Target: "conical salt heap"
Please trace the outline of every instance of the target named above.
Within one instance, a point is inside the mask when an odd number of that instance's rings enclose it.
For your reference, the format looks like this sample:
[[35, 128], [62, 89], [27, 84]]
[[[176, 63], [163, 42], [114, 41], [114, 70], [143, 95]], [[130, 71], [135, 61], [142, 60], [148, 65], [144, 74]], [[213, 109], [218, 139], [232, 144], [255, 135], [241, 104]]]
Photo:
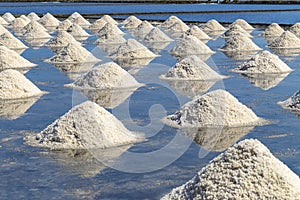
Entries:
[[124, 33], [115, 25], [108, 23], [106, 23], [103, 28], [100, 29], [96, 34], [97, 36], [102, 37], [106, 35], [123, 35]]
[[2, 34], [8, 32], [10, 33], [7, 29], [0, 24], [0, 34]]
[[118, 21], [117, 23], [113, 18], [108, 15], [105, 15], [101, 17], [101, 19], [106, 21], [107, 22], [111, 24], [118, 25]]
[[143, 45], [135, 40], [133, 39], [128, 39], [126, 43], [120, 45], [120, 47], [118, 48], [116, 53], [112, 55], [113, 58], [120, 59], [131, 59], [148, 58], [152, 58], [156, 57], [156, 55]]
[[4, 19], [0, 16], [0, 25], [9, 25], [9, 23]]
[[277, 23], [273, 23], [271, 24], [266, 28], [262, 34], [262, 36], [271, 37], [279, 37], [284, 31], [284, 29], [280, 27]]
[[0, 43], [7, 47], [8, 48], [12, 50], [17, 49], [24, 49], [29, 48], [25, 45], [18, 39], [9, 32], [8, 31], [0, 35]]
[[298, 92], [295, 92], [292, 96], [287, 99], [288, 100], [278, 102], [278, 104], [282, 106], [283, 108], [290, 109], [296, 111], [300, 111], [300, 91], [296, 91]]
[[12, 21], [10, 26], [8, 26], [17, 32], [17, 30], [19, 30], [26, 26], [29, 22], [26, 21], [22, 18], [17, 18], [13, 21]]
[[31, 142], [32, 145], [54, 149], [91, 149], [108, 148], [120, 146], [137, 142], [142, 140], [137, 135], [125, 128], [123, 124], [109, 112], [97, 104], [90, 101], [86, 101], [74, 107], [58, 119], [51, 124], [45, 129], [34, 137]]
[[142, 84], [138, 83], [128, 72], [123, 69], [117, 64], [113, 62], [109, 62], [109, 63], [102, 64], [98, 66], [91, 69], [91, 70], [84, 74], [79, 77], [74, 83], [73, 83], [66, 86], [73, 87], [80, 89], [98, 89], [105, 90], [131, 88], [136, 88], [141, 86]]
[[62, 31], [67, 31], [69, 27], [73, 24], [70, 20], [67, 19], [61, 22], [60, 23], [58, 27], [57, 26], [57, 30]]
[[159, 29], [159, 28], [156, 27], [154, 28], [145, 36], [143, 40], [148, 43], [163, 42], [170, 42], [174, 40], [172, 39], [165, 34], [164, 32]]
[[94, 30], [98, 31], [99, 30], [103, 28], [108, 22], [103, 19], [99, 19], [95, 21], [89, 28], [89, 29], [93, 31]]
[[89, 34], [80, 26], [76, 24], [72, 24], [67, 30], [67, 32], [71, 34], [74, 37], [88, 37], [91, 35]]
[[199, 80], [203, 81], [212, 80], [219, 80], [225, 78], [225, 77], [220, 75], [212, 69], [204, 62], [201, 59], [194, 55], [190, 56], [188, 56], [188, 57], [175, 64], [172, 68], [169, 69], [167, 73], [161, 76], [162, 79], [184, 80]]
[[175, 56], [184, 57], [188, 55], [192, 55], [209, 54], [213, 54], [214, 52], [206, 45], [200, 40], [194, 36], [190, 35], [191, 36], [185, 36], [179, 40], [175, 47], [170, 51], [171, 54]]
[[200, 40], [209, 40], [212, 38], [210, 37], [203, 31], [198, 27], [199, 26], [194, 25], [184, 33], [186, 34], [184, 35], [192, 35], [196, 37]]
[[23, 75], [19, 72], [15, 70], [9, 69], [0, 72], [0, 100], [6, 100], [17, 99], [35, 97], [40, 96], [44, 93], [38, 88], [29, 80]]
[[134, 16], [130, 16], [122, 22], [123, 26], [123, 28], [128, 29], [134, 29], [138, 27], [142, 22], [141, 20]]
[[174, 189], [168, 194], [161, 199], [163, 200], [170, 200], [197, 199], [201, 200], [208, 199], [287, 199], [300, 200], [300, 178], [272, 154], [269, 149], [256, 139], [246, 139], [236, 144], [229, 148], [223, 153], [210, 161], [208, 165], [201, 169], [195, 177], [183, 185]]
[[271, 53], [267, 51], [260, 52], [262, 53], [257, 54], [251, 58], [247, 61], [243, 63], [237, 68], [233, 71], [241, 73], [264, 73], [262, 74], [269, 73], [287, 73], [292, 71], [293, 70], [287, 66], [278, 56]]
[[32, 12], [28, 14], [27, 17], [32, 21], [39, 21], [40, 19], [40, 17], [34, 12]]
[[206, 23], [201, 26], [201, 28], [203, 31], [210, 32], [214, 32], [214, 31], [218, 32], [222, 31], [226, 31], [226, 28], [225, 28], [217, 21], [213, 19], [206, 22]]
[[194, 98], [195, 99], [187, 103], [178, 111], [172, 115], [167, 116], [164, 121], [167, 125], [178, 128], [185, 127], [212, 127], [217, 126], [234, 127], [256, 125], [262, 124], [262, 119], [256, 116], [254, 112], [241, 103], [233, 96], [228, 92], [224, 90], [219, 89]]
[[89, 26], [91, 25], [89, 21], [87, 20], [81, 15], [77, 12], [74, 12], [74, 13], [67, 18], [67, 19], [71, 21], [72, 23], [77, 24], [83, 27]]
[[145, 20], [135, 29], [135, 30], [133, 34], [138, 37], [140, 38], [144, 38], [154, 27], [152, 24]]
[[235, 35], [234, 35], [229, 38], [226, 38], [226, 42], [223, 47], [220, 48], [221, 51], [258, 51], [262, 49], [256, 45], [250, 38], [239, 34]]
[[39, 21], [39, 23], [46, 27], [55, 27], [59, 26], [60, 22], [59, 20], [54, 17], [54, 16], [49, 13], [46, 13]]
[[254, 27], [253, 27], [249, 24], [243, 19], [237, 19], [237, 20], [233, 22], [230, 26], [237, 25], [238, 25], [245, 30], [254, 30]]
[[295, 35], [289, 31], [285, 31], [282, 35], [276, 38], [271, 42], [270, 42], [268, 46], [272, 48], [300, 48], [300, 39]]
[[11, 13], [7, 12], [3, 15], [2, 14], [2, 18], [8, 22], [9, 23], [10, 23], [16, 19]]
[[298, 23], [294, 24], [294, 25], [290, 27], [289, 31], [296, 35], [298, 37], [300, 37], [300, 23]]
[[126, 39], [122, 36], [124, 35], [116, 34], [113, 32], [108, 32], [108, 33], [97, 36], [99, 37], [95, 42], [95, 44], [121, 44], [126, 42]]
[[251, 38], [253, 37], [244, 29], [240, 26], [236, 24], [235, 24], [231, 26], [230, 27], [224, 34], [225, 37], [231, 37], [235, 35], [239, 35], [238, 34]]
[[36, 39], [43, 38], [51, 38], [51, 37], [47, 31], [47, 29], [42, 25], [39, 22], [35, 21], [31, 21], [30, 23], [26, 25], [23, 29], [24, 30], [23, 37], [26, 38], [32, 38]]
[[30, 62], [24, 58], [14, 51], [9, 49], [8, 48], [4, 46], [0, 46], [0, 70], [10, 69], [27, 68], [38, 66], [35, 64]]
[[75, 43], [79, 45], [81, 45], [81, 43], [76, 40], [73, 36], [65, 31], [59, 31], [57, 35], [53, 40], [48, 43], [49, 46], [52, 47], [64, 47], [68, 45], [68, 44]]
[[25, 20], [27, 24], [28, 23], [32, 21], [27, 17], [28, 16], [22, 15], [18, 18], [21, 18]]
[[160, 27], [164, 28], [168, 28], [175, 24], [175, 23], [179, 23], [179, 24], [183, 23], [183, 21], [177, 17], [175, 16], [171, 16], [161, 24]]
[[185, 22], [179, 21], [172, 24], [172, 25], [166, 28], [167, 33], [168, 32], [175, 33], [183, 33], [187, 31], [188, 29], [189, 31], [189, 26], [184, 23]]

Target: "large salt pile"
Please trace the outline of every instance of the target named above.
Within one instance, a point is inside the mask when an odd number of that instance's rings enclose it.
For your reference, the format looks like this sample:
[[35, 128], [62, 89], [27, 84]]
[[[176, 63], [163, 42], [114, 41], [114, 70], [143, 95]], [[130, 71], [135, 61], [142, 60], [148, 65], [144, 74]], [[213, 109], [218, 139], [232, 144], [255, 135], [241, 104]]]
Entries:
[[122, 23], [123, 24], [123, 28], [129, 29], [133, 29], [138, 27], [142, 22], [141, 20], [134, 16], [129, 16], [129, 17], [125, 19]]
[[200, 40], [209, 40], [212, 38], [210, 37], [202, 30], [198, 27], [199, 26], [194, 25], [184, 33], [187, 35], [192, 35], [196, 37]]
[[96, 34], [97, 36], [102, 37], [106, 35], [115, 35], [119, 34], [120, 35], [124, 34], [117, 26], [109, 23], [106, 23]]
[[141, 86], [141, 84], [136, 81], [134, 77], [131, 76], [128, 72], [123, 69], [117, 64], [113, 62], [109, 62], [109, 63], [102, 64], [98, 66], [91, 69], [91, 70], [84, 74], [79, 77], [74, 83], [68, 85], [66, 86], [73, 87], [80, 89], [99, 89], [103, 90], [110, 89], [133, 88], [136, 88]]
[[277, 23], [273, 23], [271, 24], [266, 28], [262, 34], [262, 36], [269, 37], [279, 37], [284, 31], [284, 29], [280, 27]]
[[23, 37], [26, 38], [31, 38], [36, 39], [43, 38], [51, 38], [51, 37], [47, 31], [47, 29], [42, 26], [39, 22], [35, 21], [31, 21], [30, 23], [26, 25], [23, 29], [24, 30]]
[[71, 21], [72, 23], [77, 24], [83, 27], [89, 26], [91, 25], [89, 21], [87, 20], [81, 15], [77, 12], [74, 12], [74, 13], [67, 18], [67, 19]]
[[238, 25], [245, 30], [254, 30], [254, 27], [253, 27], [249, 24], [243, 19], [237, 19], [237, 20], [233, 22], [230, 26], [237, 25]]
[[287, 99], [288, 100], [278, 102], [278, 104], [282, 106], [283, 108], [290, 109], [296, 111], [300, 111], [300, 91], [295, 92], [292, 96]]
[[27, 17], [32, 21], [39, 21], [40, 19], [40, 17], [34, 12], [32, 12], [28, 14]]
[[58, 27], [55, 29], [60, 30], [67, 31], [67, 30], [73, 23], [69, 20], [67, 19], [61, 22], [60, 23]]
[[235, 24], [231, 26], [230, 27], [224, 34], [225, 37], [231, 37], [235, 35], [240, 35], [238, 34], [251, 38], [253, 37], [244, 29], [240, 26], [236, 24]]
[[105, 15], [101, 17], [101, 19], [111, 24], [118, 25], [118, 21], [117, 23], [112, 17], [108, 15]]
[[143, 40], [148, 43], [161, 42], [170, 42], [174, 40], [172, 39], [168, 36], [162, 31], [158, 28], [156, 27], [154, 28], [145, 36]]
[[59, 20], [54, 17], [54, 16], [49, 13], [47, 13], [39, 20], [39, 24], [40, 22], [43, 26], [48, 27], [55, 27], [59, 26], [60, 22]]
[[215, 32], [226, 31], [226, 28], [225, 28], [216, 20], [213, 19], [206, 22], [206, 23], [201, 26], [201, 29], [206, 32]]
[[294, 25], [290, 27], [289, 31], [296, 35], [298, 38], [300, 35], [300, 23], [298, 23], [294, 24]]
[[23, 49], [29, 48], [25, 45], [18, 39], [9, 32], [8, 31], [0, 35], [0, 43], [7, 47], [8, 48], [12, 50]]
[[116, 147], [141, 141], [141, 137], [126, 129], [122, 123], [110, 113], [106, 110], [95, 103], [88, 101], [86, 101], [74, 107], [39, 133], [33, 138], [27, 138], [28, 144], [54, 149], [92, 149]]
[[278, 56], [271, 53], [267, 51], [260, 52], [262, 53], [257, 54], [251, 58], [247, 61], [243, 63], [237, 68], [233, 71], [241, 73], [287, 73], [292, 71], [292, 69], [287, 66]]
[[172, 68], [169, 69], [167, 73], [161, 76], [162, 79], [168, 79], [187, 80], [219, 80], [225, 78], [225, 77], [220, 75], [212, 69], [204, 62], [201, 59], [194, 55], [190, 56], [188, 56], [188, 57], [175, 64]]
[[219, 89], [205, 94], [197, 97], [193, 100], [187, 103], [178, 111], [172, 115], [167, 116], [164, 120], [165, 123], [170, 126], [179, 128], [184, 127], [204, 127], [219, 126], [232, 127], [256, 125], [261, 124], [263, 120], [257, 116], [253, 111], [241, 103], [233, 96], [228, 92], [224, 90]]
[[272, 48], [300, 48], [300, 39], [295, 35], [289, 31], [284, 31], [280, 36], [276, 38], [271, 42], [270, 42], [268, 46]]
[[65, 31], [59, 31], [57, 35], [53, 40], [48, 43], [49, 46], [52, 47], [64, 47], [68, 45], [69, 44], [75, 43], [79, 45], [81, 45], [81, 43], [79, 43], [76, 39], [75, 40], [73, 36]]
[[14, 51], [9, 49], [8, 48], [4, 46], [0, 46], [0, 70], [10, 69], [27, 68], [34, 67], [37, 65], [33, 63], [32, 63], [24, 58]]
[[12, 21], [9, 27], [10, 28], [17, 32], [19, 30], [20, 30], [28, 24], [29, 22], [26, 21], [22, 18], [16, 18], [16, 19]]
[[10, 13], [9, 12], [5, 13], [2, 17], [4, 19], [9, 23], [10, 23], [15, 20], [15, 17]]
[[234, 35], [229, 38], [226, 38], [226, 43], [219, 49], [222, 51], [258, 51], [262, 49], [256, 45], [250, 38], [239, 34], [236, 35]]
[[0, 25], [9, 25], [9, 23], [4, 19], [0, 16]]
[[99, 19], [95, 21], [89, 28], [90, 30], [94, 31], [98, 31], [104, 27], [108, 22], [103, 19]]
[[183, 185], [174, 189], [168, 194], [162, 198], [163, 200], [196, 199], [270, 199], [287, 199], [300, 200], [300, 178], [283, 163], [274, 156], [272, 154], [267, 147], [257, 140], [253, 139], [246, 139], [236, 144], [228, 149], [223, 153], [212, 160], [207, 166], [200, 170], [194, 178]]
[[29, 80], [23, 75], [19, 72], [15, 70], [9, 69], [0, 72], [0, 100], [4, 100], [17, 99], [35, 97], [40, 96], [44, 93], [38, 88]]
[[145, 20], [135, 29], [133, 34], [138, 37], [140, 38], [144, 38], [154, 27], [152, 24]]
[[80, 26], [76, 24], [72, 24], [67, 30], [67, 32], [71, 34], [74, 37], [88, 37], [91, 35], [89, 34]]
[[172, 55], [180, 57], [184, 57], [188, 55], [192, 55], [209, 54], [213, 54], [214, 52], [206, 45], [200, 40], [194, 36], [190, 35], [189, 36], [185, 36], [178, 41], [176, 45], [176, 46], [173, 47], [170, 52]]

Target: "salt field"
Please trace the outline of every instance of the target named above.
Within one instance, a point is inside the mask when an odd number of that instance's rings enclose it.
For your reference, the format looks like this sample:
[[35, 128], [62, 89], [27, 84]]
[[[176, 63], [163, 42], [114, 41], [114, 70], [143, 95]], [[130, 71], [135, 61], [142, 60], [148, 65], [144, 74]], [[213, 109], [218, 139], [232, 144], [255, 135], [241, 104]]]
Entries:
[[300, 5], [223, 5], [209, 4], [183, 5], [72, 3], [0, 3], [0, 41], [0, 151], [0, 199], [201, 199], [206, 198], [299, 199], [300, 189], [299, 87], [300, 35], [297, 23], [300, 18]]

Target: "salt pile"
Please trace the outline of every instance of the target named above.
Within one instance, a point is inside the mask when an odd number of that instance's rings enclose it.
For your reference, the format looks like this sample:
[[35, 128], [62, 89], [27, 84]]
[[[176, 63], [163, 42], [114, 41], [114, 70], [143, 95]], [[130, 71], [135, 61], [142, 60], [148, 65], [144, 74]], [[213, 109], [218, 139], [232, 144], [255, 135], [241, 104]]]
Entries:
[[38, 88], [29, 80], [23, 75], [19, 72], [15, 70], [9, 69], [8, 69], [1, 72], [0, 73], [0, 100], [4, 100], [17, 99], [34, 97], [39, 96], [43, 94], [43, 92]]
[[290, 27], [289, 31], [296, 35], [296, 36], [300, 36], [300, 23], [298, 23], [294, 24], [294, 25]]
[[148, 43], [161, 42], [169, 42], [174, 41], [169, 37], [164, 33], [164, 32], [159, 29], [159, 28], [156, 27], [154, 28], [144, 37], [144, 41]]
[[73, 23], [69, 20], [67, 19], [61, 22], [60, 23], [58, 27], [57, 26], [57, 30], [60, 30], [67, 31], [67, 30]]
[[142, 85], [136, 81], [134, 77], [131, 76], [128, 72], [123, 69], [117, 64], [113, 62], [109, 62], [109, 63], [102, 64], [98, 66], [91, 69], [91, 70], [84, 74], [79, 77], [74, 83], [73, 83], [66, 86], [73, 87], [80, 89], [99, 89], [104, 90], [111, 89], [134, 88], [140, 87]]
[[197, 97], [193, 100], [187, 103], [178, 111], [172, 115], [166, 117], [164, 121], [167, 125], [178, 128], [183, 127], [205, 127], [218, 126], [233, 127], [253, 125], [257, 125], [261, 123], [262, 119], [256, 116], [254, 112], [241, 103], [233, 96], [228, 92], [224, 90], [219, 89], [205, 94]]
[[103, 28], [100, 29], [96, 34], [97, 36], [102, 37], [106, 35], [119, 35], [117, 34], [121, 35], [124, 34], [117, 26], [109, 23], [106, 23]]
[[113, 18], [108, 15], [105, 15], [100, 18], [105, 21], [106, 21], [106, 22], [111, 24], [118, 25], [118, 21], [117, 23]]
[[300, 109], [300, 91], [295, 92], [292, 96], [287, 99], [288, 100], [278, 102], [278, 104], [282, 106], [283, 108], [290, 109], [295, 111], [299, 111]]
[[282, 33], [281, 36], [280, 36], [276, 38], [271, 42], [270, 42], [268, 46], [272, 48], [300, 48], [300, 39], [295, 35], [289, 31], [286, 31]]
[[140, 38], [144, 38], [154, 27], [152, 24], [145, 20], [135, 29], [134, 35]]
[[49, 13], [47, 13], [39, 20], [39, 24], [40, 22], [43, 26], [48, 27], [55, 27], [59, 26], [60, 22], [59, 20], [54, 17], [54, 16]]
[[168, 28], [175, 24], [176, 23], [180, 24], [184, 22], [177, 17], [175, 16], [170, 16], [169, 18], [160, 25], [160, 27], [164, 28]]
[[129, 29], [133, 29], [138, 27], [142, 22], [141, 20], [134, 16], [130, 16], [122, 22], [123, 26], [123, 28]]
[[244, 29], [240, 26], [236, 24], [231, 26], [230, 27], [224, 34], [225, 37], [231, 37], [235, 35], [240, 35], [238, 34], [251, 38], [253, 37]]
[[36, 66], [36, 64], [30, 62], [24, 58], [14, 51], [9, 49], [8, 48], [4, 46], [0, 46], [0, 70], [10, 69], [27, 68], [28, 68]]
[[227, 38], [226, 37], [226, 42], [224, 46], [219, 49], [222, 51], [258, 51], [262, 49], [256, 45], [250, 38], [239, 34], [236, 35], [231, 36], [233, 37]]
[[9, 23], [4, 19], [0, 16], [0, 24], [3, 25], [9, 25]]
[[7, 29], [0, 24], [0, 34], [6, 33], [9, 32]]
[[135, 40], [133, 39], [128, 39], [126, 43], [120, 45], [120, 47], [118, 48], [116, 53], [112, 55], [113, 58], [124, 59], [129, 59], [148, 58], [152, 58], [156, 57], [156, 55], [143, 45]]
[[9, 32], [8, 31], [0, 35], [0, 43], [7, 47], [8, 48], [12, 50], [17, 49], [24, 49], [29, 48], [25, 45], [18, 39]]
[[99, 37], [95, 42], [95, 44], [121, 44], [126, 42], [126, 40], [123, 36], [119, 34], [114, 34], [108, 33], [101, 36], [97, 36]]
[[273, 23], [271, 24], [266, 28], [262, 34], [263, 36], [270, 37], [277, 37], [281, 35], [284, 31], [284, 29], [280, 27], [277, 23]]
[[238, 25], [245, 30], [254, 30], [254, 27], [253, 27], [244, 20], [242, 19], [237, 19], [237, 20], [233, 22], [230, 26], [237, 25]]
[[287, 66], [278, 56], [271, 53], [267, 51], [260, 52], [262, 53], [257, 54], [251, 58], [247, 61], [243, 63], [237, 68], [233, 71], [241, 73], [285, 73], [290, 72], [293, 70]]
[[47, 31], [48, 30], [41, 25], [41, 24], [36, 21], [31, 21], [30, 23], [26, 25], [23, 29], [25, 32], [23, 33], [23, 37], [26, 38], [32, 38], [36, 39], [45, 38], [51, 38], [51, 37]]
[[36, 13], [32, 12], [28, 14], [27, 17], [29, 19], [32, 21], [39, 21], [40, 19], [40, 18]]
[[206, 31], [207, 32], [212, 32], [217, 31], [215, 32], [224, 31], [227, 29], [225, 28], [217, 21], [213, 19], [206, 22], [206, 23], [201, 26], [202, 30]]
[[99, 30], [103, 28], [108, 22], [102, 19], [99, 19], [95, 21], [89, 28], [91, 30]]
[[72, 24], [67, 30], [67, 32], [71, 34], [74, 37], [89, 37], [90, 35], [80, 26], [76, 24]]
[[166, 28], [166, 31], [173, 33], [183, 33], [187, 31], [188, 29], [189, 31], [189, 26], [184, 23], [185, 22], [179, 21], [172, 24], [172, 25]]
[[4, 19], [9, 23], [10, 23], [16, 19], [11, 13], [8, 12], [6, 13], [1, 17]]
[[13, 21], [12, 21], [10, 26], [9, 27], [15, 30], [19, 30], [26, 26], [29, 22], [26, 21], [22, 18], [17, 18]]
[[71, 21], [72, 23], [77, 24], [84, 27], [86, 26], [90, 26], [91, 25], [89, 21], [87, 20], [81, 15], [77, 12], [75, 12], [71, 15], [67, 18], [67, 19]]
[[253, 139], [246, 139], [236, 144], [223, 153], [212, 160], [207, 166], [200, 170], [194, 178], [183, 185], [174, 189], [168, 194], [162, 198], [163, 200], [188, 199], [289, 199], [300, 200], [300, 178], [283, 163], [274, 156], [272, 154], [267, 147], [257, 140]]
[[[110, 113], [106, 110], [95, 103], [88, 101], [86, 101], [74, 107], [58, 119], [48, 126], [48, 127], [31, 139], [31, 144], [52, 149], [89, 149], [108, 148], [115, 147], [137, 142], [142, 140], [136, 134], [126, 129], [122, 123]], [[30, 141], [30, 138], [26, 139]]]
[[226, 77], [220, 75], [209, 67], [208, 65], [195, 55], [191, 55], [193, 56], [188, 56], [188, 57], [175, 64], [172, 68], [169, 69], [167, 73], [161, 76], [162, 79], [168, 79], [189, 80], [219, 80]]
[[203, 31], [197, 26], [194, 25], [184, 33], [187, 35], [192, 35], [196, 37], [200, 40], [210, 40], [211, 38]]
[[188, 55], [210, 54], [211, 54], [215, 53], [206, 45], [200, 40], [194, 36], [190, 35], [191, 36], [186, 36], [182, 38], [177, 42], [176, 46], [171, 49], [170, 53], [175, 56], [184, 57]]
[[81, 43], [79, 43], [76, 39], [75, 40], [73, 36], [65, 31], [59, 31], [56, 37], [51, 41], [50, 41], [48, 45], [51, 47], [64, 47], [68, 45], [68, 44], [72, 44], [75, 43], [79, 45], [81, 45]]
[[27, 17], [28, 16], [22, 15], [18, 18], [21, 18], [25, 20], [27, 24], [28, 23], [32, 21]]

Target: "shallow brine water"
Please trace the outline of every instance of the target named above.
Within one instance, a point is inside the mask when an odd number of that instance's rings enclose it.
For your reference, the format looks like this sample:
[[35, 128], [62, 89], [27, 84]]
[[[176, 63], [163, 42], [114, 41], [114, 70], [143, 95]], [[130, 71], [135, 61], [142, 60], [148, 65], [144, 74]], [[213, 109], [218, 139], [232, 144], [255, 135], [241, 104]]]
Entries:
[[[263, 142], [274, 154], [278, 158], [288, 165], [296, 174], [300, 175], [300, 141], [298, 131], [300, 127], [298, 114], [282, 109], [276, 102], [286, 99], [299, 89], [299, 64], [300, 56], [296, 54], [292, 56], [280, 56], [294, 71], [285, 77], [272, 77], [267, 80], [256, 79], [243, 76], [229, 71], [242, 62], [243, 55], [228, 55], [216, 50], [224, 44], [224, 39], [218, 38], [208, 42], [208, 47], [217, 52], [205, 61], [220, 73], [231, 77], [211, 85], [210, 91], [221, 87], [227, 90], [255, 112], [258, 116], [274, 121], [271, 125], [238, 129], [212, 143], [216, 146], [210, 146], [210, 136], [200, 132], [198, 144], [183, 136], [180, 131], [163, 125], [160, 120], [163, 116], [174, 112], [194, 95], [193, 91], [204, 86], [198, 83], [167, 82], [157, 78], [177, 62], [168, 52], [175, 43], [170, 44], [158, 52], [160, 56], [149, 62], [143, 61], [136, 67], [131, 63], [120, 62], [137, 80], [146, 85], [133, 91], [110, 97], [116, 107], [108, 110], [121, 120], [128, 129], [144, 133], [147, 137], [147, 141], [118, 149], [118, 152], [109, 151], [108, 155], [117, 161], [112, 167], [110, 162], [92, 151], [62, 151], [54, 152], [28, 146], [23, 143], [23, 135], [30, 132], [39, 132], [73, 106], [85, 100], [84, 96], [78, 92], [62, 86], [71, 82], [76, 75], [63, 72], [53, 65], [43, 62], [54, 54], [46, 47], [28, 49], [21, 55], [39, 65], [26, 73], [26, 77], [35, 83], [41, 89], [50, 93], [35, 101], [23, 103], [19, 106], [12, 108], [13, 114], [17, 110], [25, 113], [10, 119], [0, 119], [0, 178], [0, 199], [157, 199], [175, 187], [181, 185], [194, 176], [210, 160], [235, 142], [247, 138], [256, 138]], [[95, 9], [89, 12], [90, 4], [84, 4], [80, 7], [76, 4], [55, 4], [47, 3], [42, 8], [37, 8], [40, 4], [2, 4], [1, 12], [27, 13], [41, 9], [40, 14], [48, 11], [54, 14], [70, 14], [75, 11], [82, 13], [95, 13], [108, 12], [108, 7], [99, 4], [102, 10]], [[251, 22], [269, 23], [274, 22], [294, 24], [294, 12], [285, 12], [287, 18], [269, 13], [269, 18], [265, 19], [251, 13], [227, 14], [209, 14], [202, 18], [195, 15], [177, 15], [190, 21], [204, 21], [221, 16], [221, 21], [232, 22], [237, 17], [246, 19]], [[110, 59], [92, 43], [97, 39], [93, 36], [84, 41], [84, 46], [105, 62]], [[147, 11], [178, 11], [182, 5], [139, 5]], [[258, 28], [252, 33], [254, 42], [264, 49], [270, 50], [266, 47], [267, 43], [259, 34], [263, 31]], [[141, 11], [131, 5], [122, 4], [117, 6], [108, 4], [109, 8], [117, 9], [113, 13], [128, 11], [132, 12]], [[226, 9], [226, 5], [198, 5], [196, 9]], [[237, 6], [229, 5], [228, 9], [237, 10], [258, 8], [254, 6]], [[152, 19], [166, 19], [168, 15], [159, 15]], [[189, 5], [183, 5], [188, 12], [194, 6]], [[288, 9], [296, 7], [287, 5], [279, 9]], [[153, 16], [142, 16], [151, 20]], [[268, 10], [271, 6], [261, 6]], [[127, 32], [126, 37], [133, 37]]]

